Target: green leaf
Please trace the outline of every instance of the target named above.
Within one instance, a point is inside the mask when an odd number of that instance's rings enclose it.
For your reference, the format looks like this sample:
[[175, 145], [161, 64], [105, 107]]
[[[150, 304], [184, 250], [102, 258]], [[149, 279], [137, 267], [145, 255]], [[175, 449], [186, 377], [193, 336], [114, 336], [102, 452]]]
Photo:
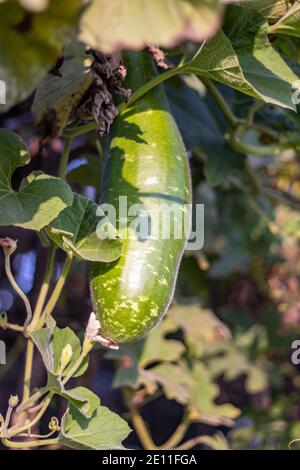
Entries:
[[2, 45], [0, 60], [0, 77], [7, 85], [7, 108], [25, 98], [33, 91], [37, 84], [55, 63], [61, 52], [63, 46], [74, 34], [81, 4], [81, 0], [59, 0], [49, 2], [48, 8], [38, 13], [29, 12], [22, 7], [17, 0], [12, 0], [0, 4], [0, 41]]
[[58, 246], [67, 251], [72, 250], [75, 255], [80, 259], [103, 262], [110, 262], [119, 258], [122, 250], [122, 242], [118, 237], [114, 238], [108, 238], [104, 239], [98, 238], [96, 231], [97, 225], [100, 220], [96, 213], [98, 207], [95, 203], [84, 197], [74, 193], [73, 204], [62, 212], [57, 219], [52, 222], [46, 229], [47, 234]]
[[201, 41], [214, 34], [220, 23], [222, 11], [222, 2], [218, 0], [164, 0], [153, 0], [149, 2], [143, 2], [136, 0], [94, 0], [86, 9], [80, 20], [80, 39], [91, 47], [109, 53], [120, 49], [142, 49], [149, 44], [156, 44], [166, 47], [171, 47], [184, 40]]
[[48, 73], [42, 80], [37, 88], [32, 108], [35, 118], [37, 127], [41, 136], [51, 138], [59, 136], [67, 125], [70, 119], [73, 118], [77, 107], [81, 99], [92, 83], [92, 77], [89, 66], [90, 64], [83, 45], [75, 43], [74, 45], [67, 47], [64, 53], [64, 60], [58, 74]]
[[123, 449], [122, 442], [127, 437], [131, 430], [126, 422], [120, 417], [105, 407], [99, 406], [94, 412], [90, 419], [85, 418], [75, 409], [71, 407], [67, 411], [63, 417], [61, 431], [59, 435], [59, 440], [61, 444], [77, 449], [105, 450], [106, 449]]
[[94, 412], [100, 405], [100, 400], [98, 396], [88, 389], [84, 387], [80, 386], [70, 390], [65, 390], [58, 386], [53, 386], [48, 389], [66, 399], [73, 408], [78, 410], [83, 416], [87, 418], [91, 418]]
[[159, 362], [162, 360], [171, 362], [176, 361], [180, 358], [184, 351], [184, 345], [179, 341], [165, 338], [166, 335], [177, 330], [178, 328], [168, 316], [159, 326], [158, 328], [154, 329], [146, 339], [144, 345], [143, 350], [139, 359], [139, 366], [145, 367], [152, 363]]
[[228, 340], [232, 337], [229, 330], [214, 314], [211, 310], [202, 308], [197, 305], [177, 305], [170, 309], [169, 314], [173, 321], [182, 329], [186, 343], [191, 349], [196, 356], [200, 356], [205, 352], [207, 348]]
[[270, 27], [269, 32], [276, 34], [284, 34], [286, 35], [300, 37], [300, 1], [296, 0], [289, 10], [287, 11], [285, 15], [280, 18], [275, 24]]
[[222, 356], [215, 357], [210, 360], [210, 369], [213, 375], [217, 377], [218, 376], [223, 375], [224, 379], [230, 381], [242, 375], [246, 375], [246, 381], [245, 386], [248, 393], [258, 393], [266, 389], [268, 382], [267, 374], [257, 365], [250, 362], [245, 354], [240, 351], [235, 347], [227, 345]]
[[133, 388], [137, 388], [139, 383], [139, 370], [137, 366], [134, 366], [130, 367], [122, 367], [116, 371], [113, 382], [112, 387], [115, 388], [126, 386]]
[[139, 379], [139, 385], [143, 385], [148, 389], [148, 393], [152, 394], [156, 391], [157, 385], [160, 385], [163, 389], [165, 396], [170, 400], [174, 400], [183, 405], [189, 403], [190, 397], [190, 389], [192, 385], [192, 379], [187, 370], [181, 365], [167, 363], [163, 363], [151, 368], [152, 369], [143, 370]]
[[60, 212], [72, 203], [73, 197], [70, 187], [63, 180], [38, 172], [33, 172], [23, 180], [18, 192], [13, 191], [11, 184], [11, 179], [16, 168], [23, 166], [29, 163], [30, 159], [30, 155], [26, 146], [21, 139], [17, 135], [10, 131], [5, 129], [0, 129], [0, 198], [1, 202], [0, 217], [0, 225], [14, 225], [33, 230], [40, 230], [57, 217]]
[[238, 4], [250, 9], [257, 11], [263, 17], [268, 19], [269, 22], [273, 23], [279, 19], [287, 12], [288, 8], [288, 0], [239, 0]]
[[[42, 356], [45, 365], [49, 373], [55, 376], [66, 376], [78, 359], [81, 353], [81, 345], [79, 339], [71, 329], [67, 327], [62, 329], [55, 327], [53, 328], [43, 328], [33, 333], [32, 334], [32, 339]], [[63, 351], [66, 345], [70, 345], [72, 350], [72, 356], [66, 367], [61, 372], [61, 360]], [[77, 377], [81, 375], [86, 371], [88, 364], [88, 356], [85, 357], [73, 377]]]
[[215, 384], [213, 382], [210, 371], [201, 363], [198, 362], [193, 364], [192, 375], [194, 382], [191, 391], [191, 403], [193, 407], [193, 417], [210, 421], [215, 425], [222, 424], [230, 424], [232, 419], [236, 418], [240, 414], [240, 410], [231, 404], [223, 404], [217, 405], [215, 401], [220, 392], [219, 387]]
[[202, 47], [200, 51], [184, 68], [183, 72], [199, 74], [220, 82], [249, 95], [263, 100], [268, 103], [295, 110], [296, 106], [292, 101], [292, 88], [298, 78], [288, 64], [272, 45], [268, 38], [268, 22], [254, 11], [236, 6], [231, 6], [227, 11], [224, 29]]

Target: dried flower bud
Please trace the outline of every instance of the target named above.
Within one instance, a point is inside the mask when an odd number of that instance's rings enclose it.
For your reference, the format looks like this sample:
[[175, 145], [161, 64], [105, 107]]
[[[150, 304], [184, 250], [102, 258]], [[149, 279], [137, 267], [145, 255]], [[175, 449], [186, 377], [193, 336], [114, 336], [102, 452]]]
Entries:
[[85, 336], [87, 340], [92, 341], [93, 341], [94, 337], [96, 337], [100, 329], [100, 323], [96, 318], [96, 316], [94, 312], [91, 312], [88, 323], [86, 329]]
[[115, 350], [119, 349], [119, 346], [114, 342], [110, 339], [104, 337], [99, 334], [99, 333], [101, 326], [99, 320], [98, 321], [94, 312], [92, 312], [89, 319], [85, 334], [85, 340], [91, 343], [93, 342], [97, 342], [101, 344], [101, 345], [110, 349], [115, 349]]

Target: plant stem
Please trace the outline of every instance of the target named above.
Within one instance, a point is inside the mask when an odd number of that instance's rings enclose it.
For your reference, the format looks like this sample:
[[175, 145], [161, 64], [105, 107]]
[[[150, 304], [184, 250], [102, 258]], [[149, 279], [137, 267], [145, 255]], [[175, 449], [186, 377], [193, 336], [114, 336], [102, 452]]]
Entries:
[[203, 443], [203, 436], [199, 436], [192, 438], [176, 448], [175, 450], [187, 450], [193, 448], [194, 446], [198, 444], [205, 443], [204, 441]]
[[[51, 247], [50, 251], [48, 254], [46, 269], [43, 282], [39, 294], [35, 308], [31, 324], [29, 325], [28, 330], [29, 332], [33, 332], [39, 320], [46, 298], [48, 292], [53, 271], [56, 249], [55, 247]], [[33, 360], [34, 350], [34, 345], [31, 339], [29, 337], [28, 340], [26, 354], [24, 376], [23, 395], [22, 402], [26, 401], [30, 395], [30, 386], [32, 371]], [[23, 415], [22, 413], [19, 419], [22, 419]]]
[[52, 312], [61, 294], [63, 288], [73, 260], [73, 254], [69, 253], [67, 257], [61, 274], [54, 289], [50, 298], [43, 312], [37, 325], [34, 329], [38, 330], [43, 327], [46, 319]]
[[128, 390], [124, 390], [124, 395], [127, 407], [128, 407], [133, 425], [138, 437], [145, 450], [158, 450], [158, 448], [153, 441], [152, 437], [142, 417], [139, 412], [138, 408], [132, 403], [131, 396], [130, 392]]
[[83, 350], [82, 351], [79, 357], [63, 380], [61, 381], [61, 385], [64, 386], [72, 377], [76, 372], [82, 363], [87, 354], [87, 352]]
[[18, 406], [17, 411], [19, 413], [27, 409], [32, 406], [32, 404], [40, 398], [47, 392], [47, 388], [45, 387], [44, 387], [29, 397], [26, 401], [22, 401], [22, 403]]
[[18, 442], [12, 441], [6, 438], [1, 440], [3, 441], [2, 442], [6, 447], [16, 449], [28, 448], [44, 446], [56, 445], [59, 443], [58, 438], [48, 439], [39, 440], [35, 441], [25, 441]]
[[38, 423], [44, 414], [48, 407], [51, 401], [53, 396], [53, 392], [49, 392], [47, 396], [45, 397], [43, 405], [41, 409], [37, 415], [35, 416], [33, 420], [21, 426], [18, 425], [14, 426], [10, 429], [8, 431], [5, 437], [10, 438], [24, 432], [31, 428], [37, 423]]
[[30, 303], [27, 297], [20, 287], [18, 285], [14, 278], [11, 270], [10, 261], [10, 254], [6, 254], [5, 257], [5, 269], [7, 277], [10, 283], [19, 296], [21, 297], [24, 303], [26, 309], [27, 315], [26, 320], [24, 324], [24, 329], [25, 329], [27, 325], [28, 325], [32, 318], [32, 311]]
[[201, 77], [201, 80], [211, 95], [213, 97], [223, 113], [228, 123], [231, 127], [235, 127], [241, 120], [235, 116], [219, 91], [216, 87], [211, 80]]
[[24, 332], [24, 327], [20, 325], [8, 323], [6, 323], [1, 327], [4, 329], [9, 329], [13, 331], [20, 332]]
[[[29, 397], [30, 395], [30, 386], [32, 370], [33, 361], [34, 347], [33, 341], [29, 338], [28, 339], [26, 353], [25, 366], [24, 373], [23, 394], [22, 401], [26, 401]], [[20, 416], [20, 420], [21, 420], [23, 416], [23, 412]]]
[[47, 237], [47, 236], [42, 229], [40, 232], [38, 232], [39, 237], [42, 245], [43, 247], [48, 248], [51, 246], [51, 242], [50, 241]]
[[265, 105], [264, 101], [260, 100], [256, 100], [249, 109], [248, 113], [247, 114], [247, 118], [246, 120], [248, 125], [252, 125], [254, 122], [254, 117], [256, 113], [259, 109]]
[[73, 136], [68, 136], [67, 138], [66, 136], [65, 143], [63, 153], [61, 157], [59, 171], [59, 177], [63, 179], [64, 181], [66, 178], [66, 170], [68, 162], [72, 144]]
[[31, 325], [30, 324], [29, 330], [33, 332], [40, 318], [45, 302], [49, 289], [53, 271], [56, 252], [56, 247], [52, 246], [48, 255], [45, 273], [43, 283], [41, 287], [35, 308]]
[[185, 435], [190, 425], [189, 413], [185, 412], [184, 416], [181, 423], [179, 425], [171, 437], [161, 446], [158, 447], [162, 450], [174, 449], [180, 442], [181, 442]]

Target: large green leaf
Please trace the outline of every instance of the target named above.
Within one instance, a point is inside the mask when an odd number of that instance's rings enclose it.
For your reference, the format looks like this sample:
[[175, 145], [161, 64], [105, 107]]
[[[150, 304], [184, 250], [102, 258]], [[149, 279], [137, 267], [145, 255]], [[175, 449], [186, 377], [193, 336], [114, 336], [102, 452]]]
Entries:
[[284, 59], [268, 40], [268, 22], [255, 11], [232, 5], [228, 10], [224, 27], [217, 35], [205, 44], [199, 52], [186, 66], [183, 70], [185, 72], [199, 74], [220, 82], [249, 95], [264, 100], [265, 102], [291, 109], [296, 110], [296, 107], [292, 100], [292, 88], [299, 78]]
[[131, 0], [93, 0], [86, 9], [80, 21], [80, 39], [91, 47], [107, 53], [120, 49], [141, 49], [148, 44], [156, 44], [166, 47], [170, 47], [184, 40], [201, 41], [214, 34], [220, 23], [222, 11], [222, 0], [153, 0], [149, 1]]
[[118, 237], [102, 239], [97, 236], [96, 230], [99, 219], [96, 214], [97, 208], [98, 207], [95, 203], [84, 197], [74, 193], [73, 204], [62, 212], [57, 219], [52, 222], [46, 229], [48, 236], [63, 249], [67, 250], [72, 250], [75, 255], [79, 258], [91, 261], [110, 262], [119, 258], [122, 250], [122, 242]]
[[70, 187], [63, 180], [38, 172], [32, 173], [22, 181], [21, 185], [18, 192], [14, 191], [11, 186], [11, 179], [16, 168], [23, 166], [29, 163], [30, 159], [30, 155], [26, 146], [20, 138], [12, 132], [5, 129], [0, 129], [0, 199], [1, 203], [0, 216], [0, 225], [14, 225], [29, 229], [40, 230], [57, 217], [60, 212], [72, 203], [73, 197]]
[[74, 113], [81, 99], [92, 83], [92, 78], [89, 66], [89, 60], [85, 52], [85, 46], [75, 43], [74, 45], [67, 47], [64, 53], [64, 61], [57, 74], [49, 73], [44, 77], [38, 86], [36, 91], [32, 109], [35, 116], [37, 126], [40, 134], [44, 137], [55, 137], [61, 134], [71, 118], [74, 118]]
[[[66, 376], [78, 359], [81, 353], [81, 345], [79, 339], [71, 329], [67, 327], [62, 329], [56, 327], [50, 328], [46, 327], [32, 333], [32, 339], [42, 356], [45, 365], [49, 373], [55, 376]], [[84, 359], [74, 375], [75, 377], [83, 374], [88, 366], [88, 355]], [[61, 363], [63, 355], [67, 346], [68, 346], [71, 352], [70, 358], [62, 370]]]
[[192, 378], [187, 369], [180, 364], [163, 363], [149, 369], [141, 371], [139, 381], [139, 385], [143, 385], [147, 389], [149, 394], [155, 393], [158, 385], [161, 386], [166, 397], [170, 400], [175, 400], [182, 405], [190, 403], [190, 390], [193, 382]]
[[94, 412], [91, 418], [88, 419], [71, 406], [65, 414], [62, 420], [62, 427], [59, 436], [59, 440], [61, 444], [77, 449], [103, 450], [108, 449], [123, 449], [122, 442], [130, 434], [130, 429], [127, 423], [120, 417], [105, 407], [99, 406]]
[[280, 18], [275, 24], [270, 27], [270, 32], [277, 34], [283, 34], [293, 36], [300, 37], [300, 1], [296, 0], [289, 10], [287, 11], [285, 15]]
[[7, 106], [10, 106], [23, 99], [32, 92], [37, 84], [48, 70], [54, 65], [66, 42], [74, 33], [74, 28], [77, 22], [81, 0], [62, 0], [50, 1], [47, 9], [38, 13], [32, 13], [23, 8], [17, 0], [11, 0], [0, 4], [0, 40], [1, 44], [0, 65], [0, 79], [5, 81], [7, 88]]

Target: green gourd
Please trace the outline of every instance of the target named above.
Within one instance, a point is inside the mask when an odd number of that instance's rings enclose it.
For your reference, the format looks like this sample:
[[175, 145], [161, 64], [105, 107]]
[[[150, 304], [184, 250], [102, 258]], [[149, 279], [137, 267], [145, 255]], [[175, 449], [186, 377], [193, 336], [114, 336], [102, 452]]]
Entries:
[[[173, 296], [178, 271], [188, 236], [188, 230], [183, 230], [183, 220], [189, 227], [191, 190], [190, 175], [186, 152], [178, 128], [170, 111], [163, 85], [158, 85], [122, 111], [114, 123], [109, 148], [106, 156], [101, 203], [107, 203], [119, 208], [119, 196], [128, 196], [127, 205], [140, 204], [146, 214], [150, 237], [142, 237], [134, 236], [134, 230], [128, 227], [133, 218], [128, 217], [125, 228], [120, 228], [120, 234], [123, 239], [123, 248], [121, 256], [117, 261], [110, 263], [93, 263], [91, 270], [91, 293], [94, 309], [101, 326], [100, 334], [108, 343], [115, 344], [136, 341], [150, 332], [159, 322], [167, 310]], [[150, 58], [144, 53], [130, 53], [126, 55], [127, 77], [127, 86], [135, 91], [157, 75], [156, 69]], [[171, 237], [164, 239], [162, 223], [154, 226], [159, 228], [155, 238], [152, 221], [158, 220], [156, 210], [161, 208], [162, 204], [169, 209], [174, 208], [174, 218], [171, 210]], [[182, 230], [182, 234], [178, 239], [175, 233], [178, 228]]]

